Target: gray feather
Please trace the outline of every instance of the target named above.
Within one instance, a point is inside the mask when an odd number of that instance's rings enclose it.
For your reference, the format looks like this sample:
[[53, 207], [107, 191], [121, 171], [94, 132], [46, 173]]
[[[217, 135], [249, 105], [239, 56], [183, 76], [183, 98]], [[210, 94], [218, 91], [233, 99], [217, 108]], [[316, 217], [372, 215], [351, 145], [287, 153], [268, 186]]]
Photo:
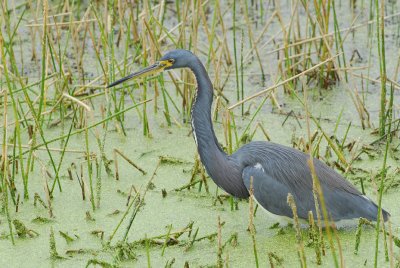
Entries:
[[[312, 178], [309, 166], [307, 161], [309, 157], [308, 155], [292, 148], [269, 142], [252, 142], [239, 149], [232, 157], [237, 161], [243, 165], [243, 180], [248, 190], [250, 186], [250, 178], [253, 177], [253, 184], [254, 196], [259, 203], [266, 209], [272, 213], [284, 216], [292, 217], [292, 213], [286, 201], [287, 195], [289, 192], [293, 195], [297, 206], [298, 214], [300, 218], [307, 219], [308, 215], [308, 211], [312, 211], [316, 215], [313, 193]], [[314, 158], [314, 164], [317, 176], [322, 187], [325, 202], [328, 213], [333, 221], [362, 217], [372, 220], [376, 220], [378, 210], [376, 204], [366, 197], [347, 181], [338, 173], [319, 160]], [[388, 218], [389, 214], [383, 210], [383, 215], [385, 220]], [[262, 169], [255, 167], [255, 163], [261, 165]]]

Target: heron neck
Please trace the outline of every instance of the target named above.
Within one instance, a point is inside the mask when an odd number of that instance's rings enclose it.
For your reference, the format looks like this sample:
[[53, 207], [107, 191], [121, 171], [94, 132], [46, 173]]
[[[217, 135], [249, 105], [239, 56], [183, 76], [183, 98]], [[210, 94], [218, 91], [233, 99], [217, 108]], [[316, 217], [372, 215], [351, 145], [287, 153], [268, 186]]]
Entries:
[[193, 133], [197, 146], [201, 161], [205, 167], [209, 175], [217, 185], [223, 189], [228, 193], [239, 198], [247, 198], [249, 194], [242, 180], [242, 171], [239, 164], [232, 158], [227, 155], [221, 148], [215, 135], [211, 118], [211, 110], [213, 99], [213, 87], [209, 77], [204, 67], [197, 57], [189, 67], [196, 76], [198, 88], [196, 92], [196, 96], [192, 108], [192, 121]]
[[198, 87], [192, 109], [192, 123], [193, 133], [201, 160], [206, 168], [208, 173], [214, 180], [216, 179], [213, 175], [213, 170], [224, 161], [226, 161], [226, 154], [219, 145], [213, 128], [211, 116], [211, 110], [213, 99], [213, 86], [207, 73], [203, 65], [200, 60], [196, 58], [197, 62], [193, 61], [193, 65], [190, 67], [196, 78]]

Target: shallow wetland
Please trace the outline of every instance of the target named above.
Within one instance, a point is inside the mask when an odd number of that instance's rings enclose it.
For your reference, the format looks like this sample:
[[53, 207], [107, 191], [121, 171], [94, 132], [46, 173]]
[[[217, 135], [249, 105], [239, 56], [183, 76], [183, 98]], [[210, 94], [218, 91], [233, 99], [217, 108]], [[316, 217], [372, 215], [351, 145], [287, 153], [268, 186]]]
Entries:
[[[0, 267], [342, 267], [400, 267], [400, 77], [400, 5], [395, 1], [301, 1], [198, 1], [50, 1], [3, 1], [1, 5], [0, 32], [0, 133], [1, 155], [0, 169]], [[247, 200], [235, 200], [216, 187], [199, 162], [191, 131], [190, 114], [196, 81], [188, 71], [173, 71], [140, 80], [130, 81], [108, 90], [106, 85], [156, 61], [165, 52], [175, 48], [191, 49], [203, 61], [214, 85], [213, 125], [220, 143], [228, 153], [252, 140], [269, 140], [311, 153], [342, 174], [375, 202], [391, 213], [390, 222], [344, 228], [323, 230], [322, 243], [320, 233], [304, 224], [299, 237], [296, 228], [274, 218]]]

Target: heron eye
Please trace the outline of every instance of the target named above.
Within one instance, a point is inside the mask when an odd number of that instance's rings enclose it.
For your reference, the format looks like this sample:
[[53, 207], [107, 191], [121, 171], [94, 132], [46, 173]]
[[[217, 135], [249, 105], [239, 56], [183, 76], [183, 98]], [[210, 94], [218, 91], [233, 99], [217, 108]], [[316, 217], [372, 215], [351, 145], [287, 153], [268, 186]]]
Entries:
[[173, 59], [169, 59], [168, 62], [172, 64], [176, 61]]

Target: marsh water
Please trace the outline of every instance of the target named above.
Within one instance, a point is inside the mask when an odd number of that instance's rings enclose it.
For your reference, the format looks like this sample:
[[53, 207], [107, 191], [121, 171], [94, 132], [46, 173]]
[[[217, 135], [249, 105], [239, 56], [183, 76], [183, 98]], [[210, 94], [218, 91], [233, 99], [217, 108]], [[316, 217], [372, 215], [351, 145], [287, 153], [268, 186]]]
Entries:
[[[267, 267], [272, 262], [283, 267], [296, 267], [300, 266], [295, 229], [280, 222], [280, 226], [276, 226], [277, 220], [258, 208], [254, 215], [255, 241], [249, 231], [249, 200], [233, 200], [214, 184], [210, 178], [189, 187], [197, 156], [190, 125], [183, 112], [173, 108], [172, 100], [180, 105], [182, 98], [174, 89], [174, 85], [164, 73], [166, 90], [170, 93], [169, 107], [172, 123], [168, 126], [160, 99], [155, 103], [154, 80], [147, 85], [147, 113], [150, 135], [143, 135], [143, 106], [125, 112], [123, 128], [113, 119], [88, 130], [88, 143], [84, 132], [71, 136], [59, 172], [60, 184], [55, 183], [49, 155], [43, 145], [34, 151], [35, 159], [28, 183], [29, 198], [23, 198], [23, 184], [18, 173], [15, 180], [16, 189], [20, 196], [18, 206], [14, 205], [8, 195], [9, 220], [22, 223], [28, 230], [26, 237], [17, 236], [16, 224], [12, 225], [15, 244], [10, 239], [9, 222], [4, 211], [0, 216], [0, 267], [82, 267], [88, 265], [127, 267], [165, 267], [216, 267], [220, 259], [228, 267], [255, 267], [254, 243], [260, 267]], [[376, 142], [379, 138], [375, 130], [378, 126], [380, 101], [380, 84], [349, 75], [349, 83], [337, 82], [327, 89], [314, 86], [308, 88], [308, 105], [312, 116], [317, 119], [323, 131], [346, 145], [352, 143], [352, 150], [342, 150], [347, 161], [360, 154], [351, 164], [351, 171], [333, 167], [360, 189], [365, 188], [366, 195], [377, 202], [386, 139]], [[271, 141], [301, 149], [300, 140], [308, 140], [305, 109], [296, 97], [278, 87], [274, 96], [279, 104], [279, 108], [268, 98], [258, 110], [265, 97], [255, 98], [245, 103], [243, 116], [240, 106], [232, 110], [238, 135], [255, 133], [251, 140], [267, 140], [266, 136], [257, 125], [262, 126]], [[374, 263], [376, 230], [370, 226], [363, 227], [358, 251], [355, 255], [357, 223], [334, 232], [335, 250], [347, 267], [372, 267]], [[382, 207], [391, 213], [390, 225], [392, 236], [400, 237], [400, 206], [399, 197], [400, 173], [398, 132], [395, 132], [389, 151]], [[380, 74], [375, 42], [369, 43], [367, 25], [348, 34], [344, 53], [349, 59], [356, 48], [361, 56], [351, 67], [361, 67], [357, 74], [367, 74], [376, 79]], [[275, 47], [271, 44], [261, 51], [267, 80], [262, 84], [258, 61], [253, 57], [244, 67], [244, 97], [249, 96], [279, 81], [276, 53], [270, 53]], [[231, 69], [216, 70], [211, 66], [209, 70], [212, 82], [218, 74], [220, 82], [228, 79], [222, 91], [229, 103], [220, 101], [214, 122], [216, 135], [223, 146], [227, 147], [225, 119], [227, 108], [237, 101], [235, 76]], [[144, 100], [143, 86], [136, 84], [129, 94], [108, 91], [87, 102], [92, 110], [86, 118], [88, 126], [104, 119], [103, 109], [114, 109], [109, 96], [118, 96], [127, 108], [132, 105], [132, 94], [137, 103]], [[386, 36], [387, 73], [394, 76], [399, 55], [398, 30], [399, 22], [396, 16], [387, 21]], [[37, 61], [30, 62], [29, 32], [24, 25], [18, 28], [21, 46], [15, 46], [16, 53], [24, 59], [24, 75], [31, 83], [40, 79]], [[70, 117], [62, 124], [53, 125], [59, 115], [45, 119], [43, 126], [46, 141], [67, 134], [71, 121]], [[340, 24], [343, 29], [351, 25], [354, 13], [359, 14], [357, 22], [365, 22], [368, 18], [367, 7], [359, 6], [352, 10], [345, 3], [336, 6], [343, 16]], [[89, 46], [82, 55], [87, 83], [102, 73], [93, 48]], [[379, 239], [378, 267], [389, 267], [392, 260], [394, 265], [400, 264], [400, 251], [398, 246], [389, 243], [390, 258], [385, 258], [385, 242], [382, 233]], [[363, 128], [355, 105], [349, 92], [360, 91], [370, 117], [370, 127]], [[303, 228], [302, 235], [308, 267], [317, 267], [314, 247], [309, 245], [308, 228]], [[337, 158], [323, 138], [318, 146], [319, 154], [333, 166]], [[54, 161], [59, 164], [64, 143], [58, 140], [49, 144]], [[322, 267], [334, 267], [334, 260], [324, 231], [326, 255], [322, 257]], [[97, 160], [100, 167], [93, 173], [91, 186], [87, 168], [87, 150], [91, 153], [93, 170]], [[263, 40], [271, 39], [280, 29], [279, 21], [273, 21]], [[400, 90], [395, 87], [393, 120], [399, 117]], [[166, 27], [174, 27], [173, 5], [167, 4]], [[232, 3], [224, 3], [221, 7], [230, 26]], [[290, 8], [282, 4], [280, 12], [285, 19], [290, 18]], [[200, 42], [199, 55], [203, 62], [208, 61], [203, 50], [208, 47]], [[46, 187], [56, 185], [49, 205]], [[322, 135], [316, 125], [311, 122], [311, 134], [317, 132], [317, 141]], [[135, 206], [141, 204], [124, 239]], [[396, 14], [399, 5], [388, 4], [388, 13]], [[25, 145], [29, 145], [28, 131], [24, 129], [21, 133]], [[23, 22], [32, 20], [32, 11], [28, 10]], [[118, 156], [115, 165], [115, 148], [130, 161]], [[13, 126], [2, 128], [11, 138]], [[228, 28], [227, 37], [232, 47], [232, 29]], [[15, 121], [10, 104], [8, 122]], [[249, 140], [244, 139], [232, 145], [233, 149]], [[47, 90], [48, 97], [55, 95], [50, 84]], [[262, 27], [254, 25], [254, 33], [262, 32]], [[266, 16], [276, 10], [268, 5]], [[136, 70], [141, 67], [136, 63], [127, 69]], [[201, 172], [195, 175], [194, 181], [201, 181]], [[164, 51], [173, 48], [173, 44], [166, 44]], [[122, 58], [123, 52], [121, 48], [115, 55]], [[145, 172], [140, 171], [128, 162], [133, 162]], [[22, 8], [17, 8], [15, 14], [22, 15]], [[239, 23], [240, 29], [247, 29], [245, 24]], [[245, 43], [244, 53], [251, 48]], [[116, 79], [124, 75], [116, 71]], [[74, 84], [83, 82], [75, 77]], [[304, 97], [300, 88], [297, 96]], [[92, 191], [95, 207], [90, 200]], [[15, 148], [9, 145], [8, 154]], [[93, 90], [103, 93], [105, 88]], [[174, 72], [179, 77], [187, 74]], [[6, 88], [3, 75], [2, 88]], [[137, 191], [140, 198], [134, 201]], [[240, 48], [240, 33], [237, 43]], [[282, 39], [275, 36], [277, 43]]]

